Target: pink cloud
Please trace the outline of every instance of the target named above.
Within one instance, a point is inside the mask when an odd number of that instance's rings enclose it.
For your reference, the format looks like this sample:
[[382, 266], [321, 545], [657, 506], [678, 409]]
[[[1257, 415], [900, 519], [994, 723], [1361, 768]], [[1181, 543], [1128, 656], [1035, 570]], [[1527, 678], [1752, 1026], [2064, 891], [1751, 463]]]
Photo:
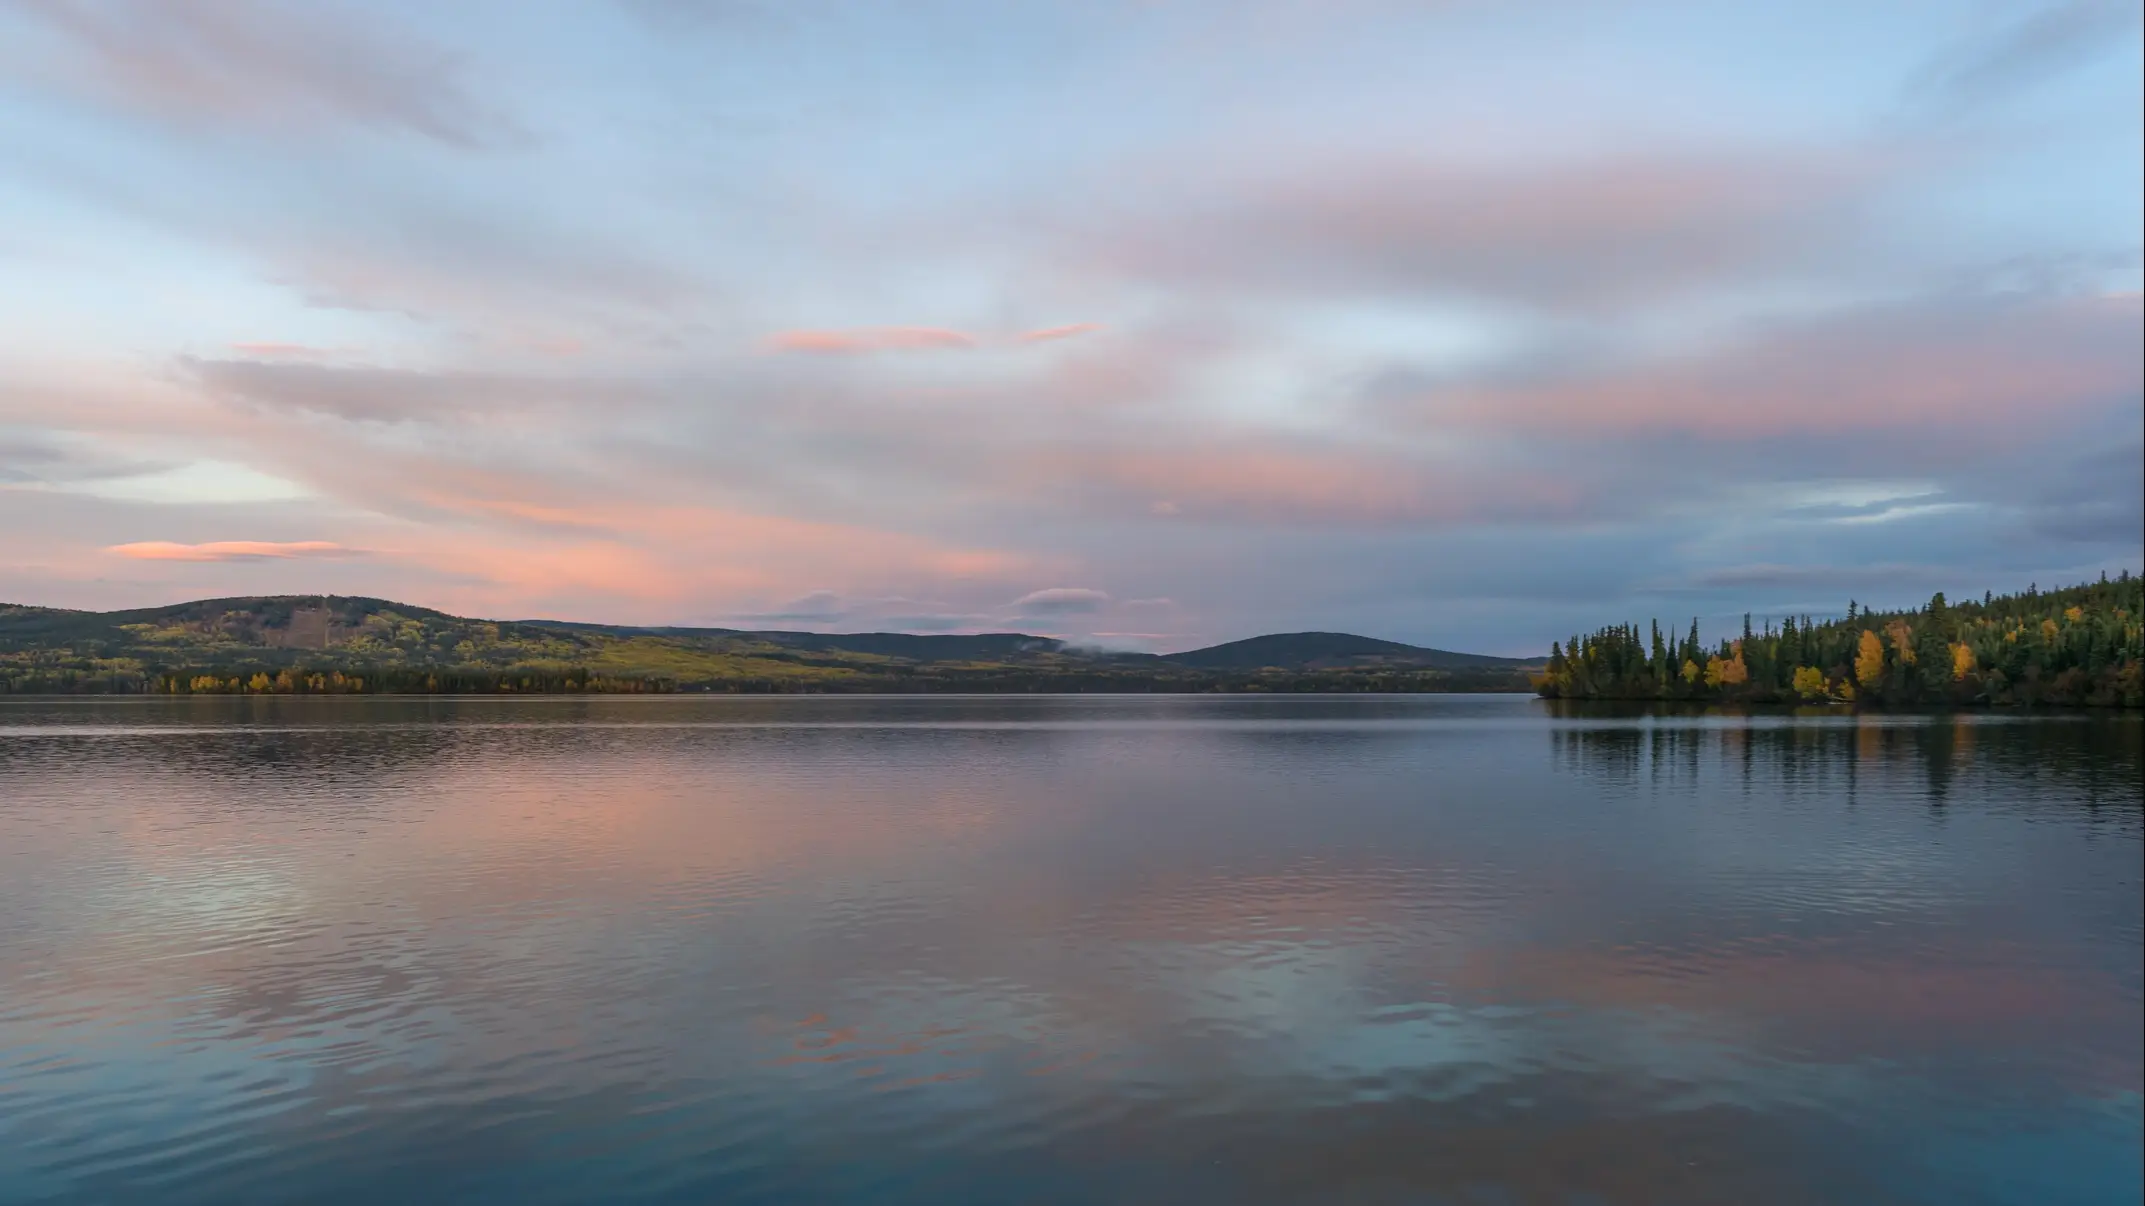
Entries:
[[125, 557], [142, 560], [200, 562], [219, 562], [321, 558], [339, 558], [364, 555], [366, 551], [327, 541], [273, 542], [249, 541], [228, 541], [191, 544], [150, 540], [111, 546], [105, 551]]
[[[585, 405], [517, 412], [518, 433], [540, 432], [517, 451], [581, 451], [558, 457], [485, 456], [465, 443], [412, 441], [378, 425], [337, 421], [321, 409], [225, 402], [220, 391], [175, 390], [176, 401], [210, 400], [194, 408], [188, 441], [232, 462], [270, 465], [338, 505], [321, 519], [337, 526], [319, 533], [342, 543], [136, 542], [84, 562], [84, 577], [96, 573], [95, 561], [121, 555], [139, 564], [264, 561], [292, 567], [345, 550], [393, 548], [364, 579], [363, 590], [466, 614], [525, 615], [674, 622], [830, 584], [857, 595], [932, 593], [967, 581], [981, 598], [1009, 598], [1015, 585], [1064, 571], [1051, 558], [939, 538], [882, 512], [850, 523], [785, 516], [778, 501], [753, 507], [748, 491], [716, 491], [670, 464], [609, 460], [600, 440], [574, 444], [577, 417], [600, 423], [639, 395], [610, 385], [534, 377], [497, 383], [503, 394], [579, 400]], [[361, 416], [396, 399], [451, 397], [461, 380], [455, 375], [336, 373], [335, 384], [351, 391], [340, 409]], [[152, 394], [97, 414], [97, 429], [117, 433], [169, 419]], [[262, 397], [281, 400], [290, 381], [278, 376], [260, 382]], [[129, 533], [115, 532], [77, 547], [82, 554]]]
[[496, 517], [539, 527], [604, 530], [603, 522], [578, 509], [516, 499], [484, 497], [425, 489], [411, 491], [410, 497], [427, 505], [468, 515]]
[[778, 352], [840, 355], [895, 350], [958, 350], [976, 347], [979, 342], [975, 336], [953, 329], [913, 326], [829, 330], [804, 329], [779, 332], [768, 340], [769, 348]]
[[1345, 448], [1301, 449], [1265, 440], [1232, 444], [1169, 448], [1108, 448], [1040, 453], [1021, 462], [1021, 485], [1082, 495], [1106, 509], [1174, 518], [1288, 522], [1352, 522], [1447, 521], [1569, 514], [1582, 507], [1579, 487], [1546, 477], [1502, 469], [1489, 478], [1483, 472], [1398, 459], [1368, 450]]
[[1279, 174], [1268, 164], [1179, 164], [1160, 169], [1152, 193], [1160, 201], [1145, 217], [1091, 228], [1074, 253], [1082, 264], [1157, 282], [1230, 289], [1273, 288], [1293, 294], [1331, 290], [1472, 293], [1564, 308], [1629, 302], [1737, 281], [1770, 268], [1795, 271], [1814, 256], [1850, 254], [1865, 230], [1862, 208], [1915, 165], [1905, 159], [1858, 150], [1814, 151], [1785, 148], [1760, 153], [1617, 155], [1519, 169], [1381, 154], [1296, 154]]
[[265, 360], [320, 361], [332, 359], [340, 354], [338, 350], [300, 344], [270, 341], [266, 342], [234, 342], [229, 345], [233, 351], [251, 359]]
[[[951, 580], [1012, 581], [1039, 571], [1038, 559], [1007, 551], [956, 546], [901, 531], [695, 505], [656, 505], [618, 500], [453, 499], [442, 496], [431, 501], [455, 508], [482, 527], [429, 524], [406, 533], [398, 561], [460, 581], [453, 604], [491, 614], [508, 607], [525, 613], [662, 619], [673, 623], [687, 609], [710, 609], [717, 601], [760, 599], [794, 592], [800, 582], [838, 581], [848, 591], [866, 592], [884, 586], [934, 585]], [[505, 528], [498, 519], [526, 521]]]
[[548, 356], [559, 357], [578, 357], [588, 349], [585, 341], [577, 337], [565, 335], [529, 335], [519, 340], [519, 345], [527, 350]]
[[62, 35], [59, 44], [72, 86], [99, 98], [170, 118], [254, 123], [300, 130], [330, 121], [374, 126], [426, 137], [466, 150], [522, 144], [527, 136], [516, 123], [477, 100], [463, 86], [453, 56], [420, 40], [413, 31], [385, 28], [377, 18], [360, 21], [326, 11], [236, 0], [228, 3], [121, 5], [32, 4], [24, 10]]
[[1018, 341], [1024, 343], [1035, 343], [1055, 341], [1077, 337], [1100, 330], [1101, 324], [1093, 322], [1079, 322], [1075, 323], [1030, 330], [1018, 336]]
[[1965, 307], [1952, 311], [1862, 312], [1767, 332], [1765, 338], [1719, 348], [1703, 356], [1644, 364], [1589, 377], [1493, 387], [1428, 389], [1413, 404], [1423, 421], [1531, 433], [1682, 432], [1737, 440], [1809, 432], [1869, 432], [1921, 426], [1943, 434], [1989, 436], [2086, 410], [2137, 392], [2145, 381], [2137, 304], [2098, 298], [2013, 307]]

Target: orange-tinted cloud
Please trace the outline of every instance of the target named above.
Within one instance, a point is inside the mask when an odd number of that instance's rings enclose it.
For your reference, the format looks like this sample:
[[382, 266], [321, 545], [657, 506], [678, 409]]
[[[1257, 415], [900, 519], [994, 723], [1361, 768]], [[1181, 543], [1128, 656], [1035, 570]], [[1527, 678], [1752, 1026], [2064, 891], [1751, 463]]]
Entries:
[[978, 347], [979, 339], [967, 333], [945, 328], [914, 326], [838, 329], [802, 329], [779, 332], [768, 339], [768, 348], [779, 352], [841, 355], [900, 350], [960, 350]]
[[1037, 343], [1054, 341], [1077, 337], [1100, 330], [1102, 324], [1091, 322], [1074, 323], [1031, 330], [1023, 333], [1017, 337], [1020, 343]]
[[338, 354], [336, 350], [308, 345], [280, 342], [267, 341], [263, 342], [235, 342], [229, 345], [231, 349], [249, 358], [260, 360], [286, 360], [313, 361], [330, 359]]
[[105, 551], [126, 557], [143, 560], [202, 562], [222, 562], [275, 559], [338, 558], [364, 555], [366, 551], [327, 541], [271, 542], [253, 541], [228, 541], [191, 544], [150, 540], [111, 546]]
[[409, 495], [414, 500], [446, 511], [501, 518], [533, 526], [567, 529], [607, 530], [602, 522], [587, 513], [571, 508], [517, 499], [475, 496], [464, 493], [424, 489], [416, 489]]

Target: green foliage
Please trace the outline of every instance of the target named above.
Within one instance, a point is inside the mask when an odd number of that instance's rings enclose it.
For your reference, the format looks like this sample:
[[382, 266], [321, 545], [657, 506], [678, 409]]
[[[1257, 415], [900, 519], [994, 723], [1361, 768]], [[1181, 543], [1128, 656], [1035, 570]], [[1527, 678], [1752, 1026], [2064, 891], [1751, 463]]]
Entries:
[[2141, 660], [2145, 660], [2145, 580], [2125, 570], [2119, 577], [2048, 592], [2035, 590], [1953, 605], [1940, 593], [1921, 609], [1883, 614], [1850, 603], [1847, 618], [1817, 622], [1806, 616], [1752, 631], [1746, 616], [1743, 636], [1701, 649], [1694, 620], [1689, 637], [1672, 649], [1661, 640], [1657, 624], [1649, 641], [1632, 625], [1615, 626], [1553, 645], [1549, 668], [1535, 680], [1538, 693], [1548, 698], [1737, 700], [1752, 702], [1830, 701], [1885, 706], [2045, 704], [2141, 707]]

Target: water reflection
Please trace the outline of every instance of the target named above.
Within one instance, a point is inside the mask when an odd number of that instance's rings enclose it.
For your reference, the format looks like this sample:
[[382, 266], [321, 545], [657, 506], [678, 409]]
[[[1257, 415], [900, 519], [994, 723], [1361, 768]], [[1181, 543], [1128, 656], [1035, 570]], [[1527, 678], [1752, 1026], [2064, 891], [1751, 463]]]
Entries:
[[1635, 708], [1557, 702], [1544, 707], [1566, 724], [1551, 731], [1566, 764], [1623, 785], [1676, 786], [1700, 783], [1702, 763], [1733, 768], [1742, 788], [1803, 784], [1852, 790], [1864, 773], [1883, 777], [1877, 790], [1896, 795], [1916, 776], [1926, 802], [1941, 806], [1961, 776], [2006, 804], [2014, 802], [2008, 794], [2036, 784], [2057, 789], [2021, 796], [2022, 802], [2087, 808], [2134, 805], [2145, 758], [2136, 717], [2068, 713], [2052, 716], [1972, 713], [1898, 717], [1807, 709], [1794, 713], [1651, 712]]
[[0, 1072], [0, 1200], [1004, 1201], [2095, 1202], [2136, 1195], [2140, 1144], [2140, 725], [2134, 720], [1669, 715], [1499, 699], [936, 699], [907, 700], [248, 700], [0, 706]]

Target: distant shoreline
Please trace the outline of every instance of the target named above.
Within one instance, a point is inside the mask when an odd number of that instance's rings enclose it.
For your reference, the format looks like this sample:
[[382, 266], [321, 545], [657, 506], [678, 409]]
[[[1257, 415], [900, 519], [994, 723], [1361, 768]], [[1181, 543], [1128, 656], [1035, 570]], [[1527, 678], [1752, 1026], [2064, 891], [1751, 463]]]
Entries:
[[0, 692], [0, 702], [233, 700], [274, 701], [440, 700], [444, 701], [559, 700], [787, 699], [1010, 698], [1350, 698], [1477, 696], [1533, 699], [1577, 719], [1689, 715], [1777, 717], [1998, 715], [2044, 713], [2091, 714], [2145, 714], [2145, 705], [2132, 703], [2014, 702], [1977, 702], [1896, 705], [1846, 702], [1816, 703], [1787, 701], [1544, 697], [1532, 687], [1429, 690], [1325, 689], [1013, 690], [791, 690], [745, 691], [687, 688], [630, 692], [528, 691], [496, 692], [192, 693], [173, 695], [134, 691]]
[[994, 689], [960, 684], [912, 689], [768, 688], [763, 689], [689, 686], [649, 687], [634, 689], [379, 690], [295, 691], [202, 690], [173, 692], [137, 689], [80, 689], [61, 691], [0, 691], [0, 700], [98, 698], [167, 699], [344, 699], [348, 698], [463, 699], [677, 698], [681, 697], [792, 698], [1092, 696], [1336, 696], [1469, 695], [1535, 696], [1535, 688], [1523, 681], [1506, 684], [1471, 683], [1453, 686], [1399, 685], [1275, 685], [1255, 683], [1218, 685], [1174, 684], [1147, 689], [1117, 685], [1091, 688], [1056, 686]]

